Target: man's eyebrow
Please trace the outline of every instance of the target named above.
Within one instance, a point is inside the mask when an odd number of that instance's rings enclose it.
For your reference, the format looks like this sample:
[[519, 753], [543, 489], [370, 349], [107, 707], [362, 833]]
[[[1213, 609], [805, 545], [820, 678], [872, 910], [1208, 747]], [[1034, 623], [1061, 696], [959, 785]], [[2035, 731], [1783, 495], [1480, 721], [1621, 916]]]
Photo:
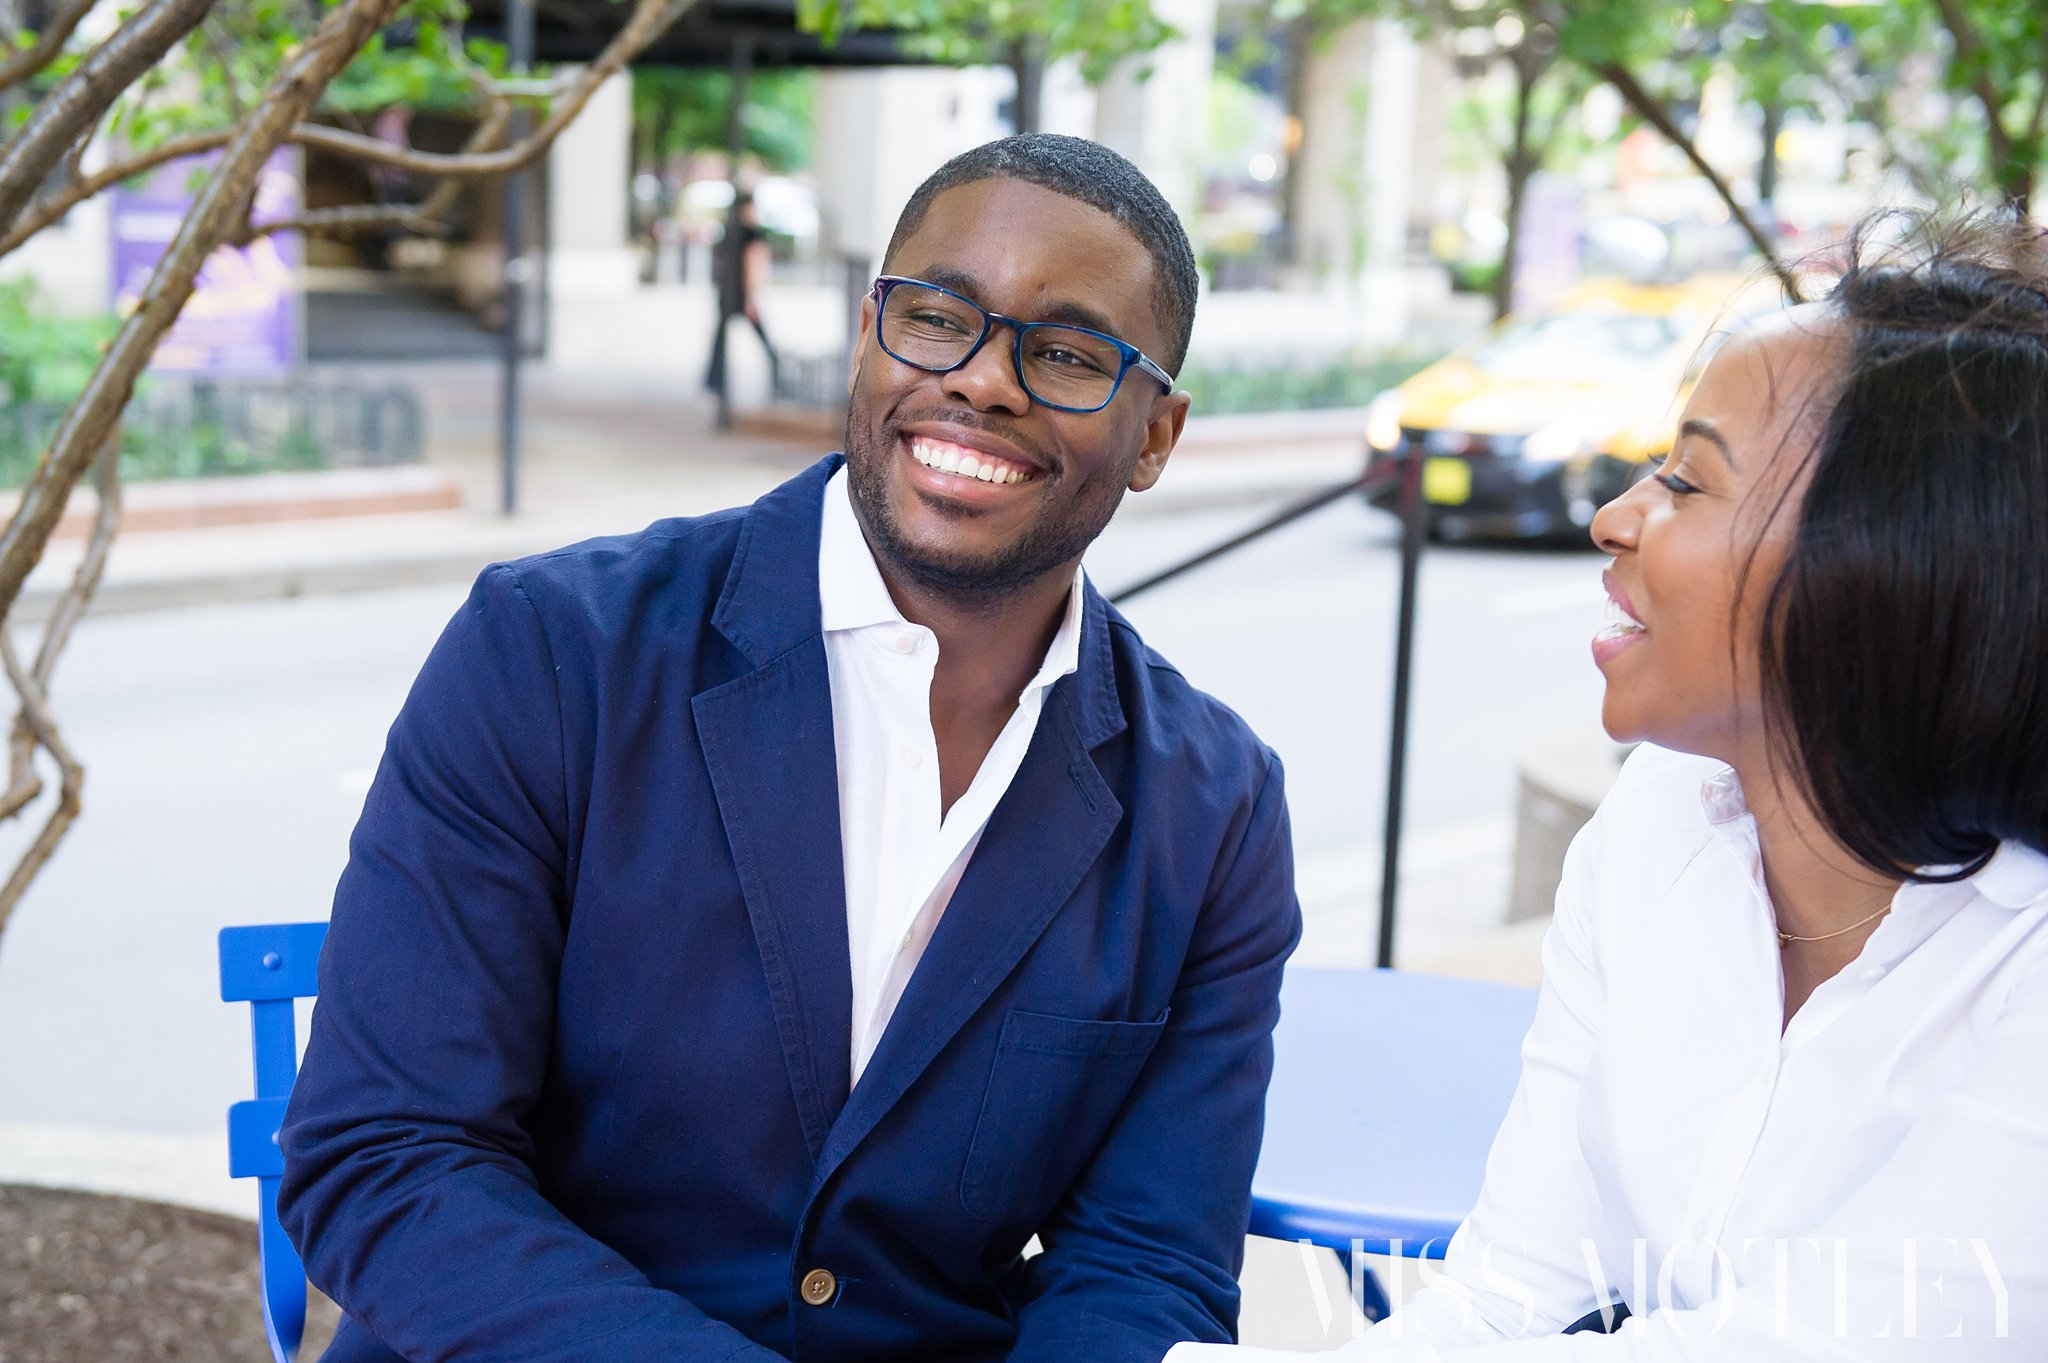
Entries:
[[1688, 419], [1680, 426], [1679, 437], [1696, 436], [1709, 442], [1717, 448], [1731, 469], [1739, 470], [1739, 465], [1725, 439], [1710, 422], [1699, 419]]
[[[1072, 302], [1059, 302], [1039, 315], [1018, 319], [1027, 322], [1056, 322], [1084, 327], [1111, 335], [1118, 334], [1111, 322], [1100, 313], [1081, 304]], [[980, 284], [975, 277], [963, 271], [947, 267], [934, 267], [923, 272], [919, 277], [925, 282], [951, 290], [980, 303]]]

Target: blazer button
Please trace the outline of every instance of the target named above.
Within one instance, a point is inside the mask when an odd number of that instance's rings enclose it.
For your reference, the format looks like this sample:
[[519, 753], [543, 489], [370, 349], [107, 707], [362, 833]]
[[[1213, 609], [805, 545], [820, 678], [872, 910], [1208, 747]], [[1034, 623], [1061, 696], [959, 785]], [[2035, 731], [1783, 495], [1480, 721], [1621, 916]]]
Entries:
[[808, 1272], [800, 1282], [800, 1295], [806, 1304], [816, 1307], [825, 1306], [831, 1302], [836, 1292], [837, 1284], [834, 1273], [822, 1268], [817, 1268]]

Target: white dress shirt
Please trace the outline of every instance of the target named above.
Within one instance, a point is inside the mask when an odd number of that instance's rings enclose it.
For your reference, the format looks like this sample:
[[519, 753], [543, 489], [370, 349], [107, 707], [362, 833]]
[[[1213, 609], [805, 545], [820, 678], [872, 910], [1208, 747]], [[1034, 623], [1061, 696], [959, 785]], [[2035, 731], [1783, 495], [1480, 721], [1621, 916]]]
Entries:
[[851, 1074], [857, 1084], [968, 864], [986, 822], [1015, 777], [1035, 730], [1045, 695], [1056, 681], [1077, 669], [1084, 596], [1078, 569], [1064, 619], [1041, 665], [962, 796], [943, 814], [938, 756], [929, 698], [940, 651], [931, 630], [905, 620], [891, 598], [853, 511], [845, 469], [840, 468], [825, 489], [819, 555], [821, 613], [832, 700], [853, 998]]
[[[1965, 882], [1905, 885], [1852, 964], [1820, 985], [1784, 1028], [1781, 963], [1753, 820], [1733, 772], [1717, 762], [1643, 747], [1570, 850], [1543, 956], [1544, 982], [1517, 1092], [1490, 1154], [1479, 1204], [1454, 1239], [1440, 1275], [1380, 1325], [1338, 1352], [1346, 1359], [1527, 1363], [1549, 1360], [1764, 1363], [1902, 1359], [2048, 1360], [2048, 857], [2012, 842]], [[1182, 1344], [1168, 1363], [1250, 1363], [1299, 1355]], [[1558, 1334], [1566, 1325], [1618, 1298], [1634, 1313], [1615, 1335]]]

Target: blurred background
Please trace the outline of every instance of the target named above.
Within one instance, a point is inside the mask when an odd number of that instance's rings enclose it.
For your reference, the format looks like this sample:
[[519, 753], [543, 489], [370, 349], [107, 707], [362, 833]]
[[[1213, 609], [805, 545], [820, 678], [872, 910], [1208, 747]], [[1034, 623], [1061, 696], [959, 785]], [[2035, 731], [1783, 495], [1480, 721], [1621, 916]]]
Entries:
[[[1130, 156], [1180, 210], [1205, 286], [1182, 382], [1196, 415], [1159, 489], [1130, 499], [1088, 565], [1110, 592], [1404, 452], [1425, 454], [1430, 548], [1422, 563], [1397, 960], [1529, 981], [1562, 847], [1615, 771], [1586, 645], [1602, 611], [1591, 512], [1652, 466], [1718, 333], [1784, 298], [1772, 264], [1824, 277], [1831, 245], [1873, 208], [1974, 202], [2028, 214], [2048, 154], [2048, 38], [2038, 0], [1775, 0], [1581, 5], [1467, 0], [1015, 0], [1010, 4], [705, 0], [598, 94], [532, 173], [463, 189], [445, 236], [296, 237], [216, 260], [133, 404], [121, 438], [125, 517], [99, 597], [52, 684], [69, 743], [87, 768], [81, 817], [0, 938], [0, 1179], [58, 1181], [241, 1211], [251, 1194], [223, 1177], [221, 1111], [247, 1090], [245, 1017], [214, 999], [213, 933], [222, 924], [322, 918], [387, 727], [426, 651], [484, 562], [747, 501], [836, 446], [856, 313], [903, 199], [948, 156], [1018, 128], [1090, 136]], [[1306, 929], [1300, 961], [1368, 963], [1376, 933], [1398, 534], [1384, 494], [1353, 496], [1130, 603], [1147, 641], [1246, 716], [1287, 762]], [[20, 485], [189, 202], [190, 177], [162, 175], [86, 202], [0, 263], [0, 484]], [[333, 86], [318, 119], [400, 145], [456, 150], [477, 118], [451, 73], [424, 55]], [[417, 202], [429, 185], [308, 149], [279, 155], [262, 192], [296, 205]], [[590, 62], [620, 21], [608, 0], [552, 0], [530, 16], [538, 74]], [[736, 233], [755, 245], [759, 329], [720, 323], [719, 262]], [[80, 557], [85, 495], [10, 622], [30, 631]], [[477, 0], [463, 22], [471, 39], [501, 44], [518, 5]], [[724, 394], [704, 383], [718, 328], [727, 329]], [[47, 15], [30, 0], [0, 0], [16, 29]], [[0, 829], [10, 862], [36, 831]]]

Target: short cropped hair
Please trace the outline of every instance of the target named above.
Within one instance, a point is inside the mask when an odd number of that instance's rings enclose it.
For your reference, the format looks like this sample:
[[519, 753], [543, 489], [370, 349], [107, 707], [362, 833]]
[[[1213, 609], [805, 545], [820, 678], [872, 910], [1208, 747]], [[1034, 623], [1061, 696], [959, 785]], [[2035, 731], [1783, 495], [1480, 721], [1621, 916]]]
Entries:
[[1153, 262], [1155, 310], [1167, 340], [1166, 353], [1155, 358], [1172, 373], [1184, 362], [1191, 334], [1200, 278], [1192, 248], [1180, 219], [1154, 184], [1127, 159], [1097, 142], [1061, 134], [1033, 133], [1000, 138], [959, 154], [940, 167], [912, 194], [900, 215], [885, 253], [885, 265], [922, 223], [932, 202], [946, 190], [995, 177], [1022, 180], [1091, 206], [1113, 217], [1145, 247]]
[[1839, 373], [1813, 454], [1788, 558], [1766, 597], [1760, 660], [1767, 719], [1829, 832], [1866, 865], [1902, 880], [1946, 881], [1974, 874], [2009, 839], [2048, 852], [2048, 242], [2033, 228], [1982, 216], [1948, 224], [1891, 213], [1865, 223], [1849, 240], [1846, 271], [1825, 302], [1844, 331]]

